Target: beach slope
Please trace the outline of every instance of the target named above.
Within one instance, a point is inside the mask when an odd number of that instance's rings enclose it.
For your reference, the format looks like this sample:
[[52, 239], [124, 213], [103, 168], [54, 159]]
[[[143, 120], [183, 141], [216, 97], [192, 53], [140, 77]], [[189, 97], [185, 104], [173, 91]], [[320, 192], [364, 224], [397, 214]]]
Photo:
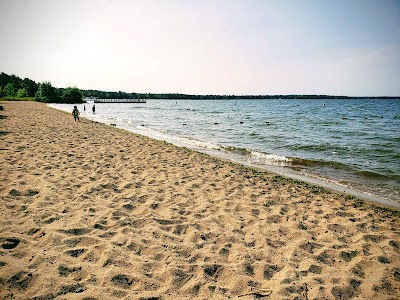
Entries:
[[4, 102], [1, 114], [0, 261], [0, 299], [237, 299], [252, 299], [264, 297], [271, 299], [398, 299], [400, 295], [400, 218], [398, 212], [374, 206], [353, 198], [269, 173], [257, 171], [192, 151], [81, 118], [80, 122], [74, 122], [73, 116], [34, 102]]

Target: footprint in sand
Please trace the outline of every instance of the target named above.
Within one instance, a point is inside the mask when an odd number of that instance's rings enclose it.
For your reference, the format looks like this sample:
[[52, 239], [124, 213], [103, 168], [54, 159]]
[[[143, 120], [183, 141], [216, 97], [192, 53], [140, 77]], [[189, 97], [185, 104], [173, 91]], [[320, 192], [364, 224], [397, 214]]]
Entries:
[[1, 247], [4, 249], [9, 250], [16, 248], [20, 243], [21, 241], [19, 239], [13, 238], [0, 238]]
[[124, 274], [120, 274], [116, 275], [111, 278], [111, 283], [116, 286], [120, 288], [127, 289], [135, 283], [138, 282], [138, 279], [136, 279]]
[[82, 267], [76, 267], [68, 268], [67, 266], [61, 265], [58, 268], [59, 275], [64, 277], [69, 275], [69, 274], [79, 271], [83, 270], [82, 269]]

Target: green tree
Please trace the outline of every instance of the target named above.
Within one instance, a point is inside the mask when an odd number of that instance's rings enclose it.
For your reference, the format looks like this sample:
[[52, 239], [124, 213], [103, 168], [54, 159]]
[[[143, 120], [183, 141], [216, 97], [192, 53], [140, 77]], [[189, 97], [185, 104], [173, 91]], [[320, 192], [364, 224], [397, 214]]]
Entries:
[[52, 85], [50, 81], [43, 81], [39, 86], [36, 96], [41, 97], [49, 97], [47, 98], [53, 97], [57, 94], [55, 94], [55, 89]]
[[15, 92], [14, 85], [11, 83], [9, 83], [5, 86], [3, 91], [6, 97], [13, 97], [15, 96]]
[[66, 103], [80, 103], [84, 102], [82, 100], [83, 96], [81, 91], [76, 87], [69, 87], [65, 89], [64, 89], [62, 97], [63, 102]]
[[17, 97], [21, 98], [24, 97], [28, 97], [28, 93], [26, 89], [24, 88], [20, 89], [17, 91]]
[[35, 95], [37, 101], [44, 102], [60, 102], [61, 98], [57, 95], [55, 86], [53, 87], [50, 81], [45, 81], [41, 83], [40, 84], [38, 90]]
[[38, 84], [34, 81], [28, 78], [26, 78], [22, 81], [22, 85], [24, 89], [25, 88], [27, 92], [29, 97], [34, 97], [36, 92], [38, 91]]

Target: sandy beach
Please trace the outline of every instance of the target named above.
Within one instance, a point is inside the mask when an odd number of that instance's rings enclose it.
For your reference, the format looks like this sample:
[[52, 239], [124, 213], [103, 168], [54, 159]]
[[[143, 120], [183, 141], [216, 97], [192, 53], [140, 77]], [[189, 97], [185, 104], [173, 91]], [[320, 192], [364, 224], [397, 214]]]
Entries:
[[273, 299], [400, 299], [400, 213], [344, 195], [274, 174], [248, 168], [82, 118], [76, 123], [71, 115], [34, 102], [3, 102], [1, 114], [0, 265], [0, 299]]

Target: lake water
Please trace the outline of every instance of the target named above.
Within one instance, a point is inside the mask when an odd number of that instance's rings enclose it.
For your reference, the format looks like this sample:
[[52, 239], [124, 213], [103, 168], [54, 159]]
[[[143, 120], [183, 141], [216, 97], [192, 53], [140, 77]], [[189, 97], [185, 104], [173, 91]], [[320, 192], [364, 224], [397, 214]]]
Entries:
[[[385, 200], [400, 208], [400, 100], [374, 99], [346, 100], [290, 100], [276, 99], [274, 100], [147, 100], [147, 103], [135, 104], [114, 104], [100, 103], [96, 104], [96, 114], [91, 113], [92, 103], [85, 103], [86, 111], [78, 104], [81, 116], [107, 124], [115, 124], [121, 128], [203, 152], [277, 172], [300, 179], [305, 178], [322, 185], [334, 185], [336, 189], [351, 193], [366, 198]], [[61, 104], [53, 104], [49, 106], [72, 112], [73, 105]]]

